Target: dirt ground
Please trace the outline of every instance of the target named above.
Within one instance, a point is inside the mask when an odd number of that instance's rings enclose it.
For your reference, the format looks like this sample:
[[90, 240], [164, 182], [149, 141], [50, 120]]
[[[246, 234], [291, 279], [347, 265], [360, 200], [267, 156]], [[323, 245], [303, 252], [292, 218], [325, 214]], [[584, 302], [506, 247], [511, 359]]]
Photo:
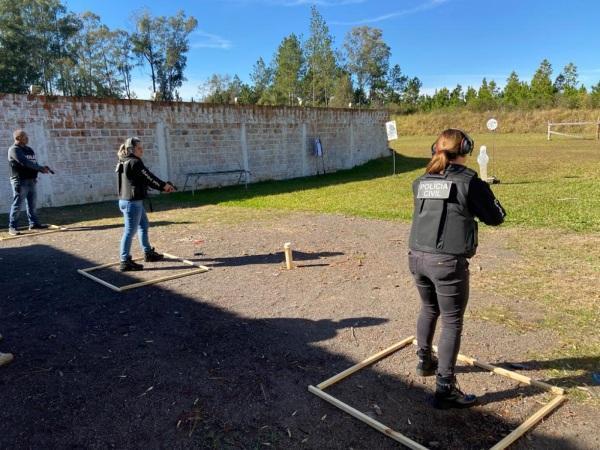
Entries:
[[[151, 239], [156, 248], [211, 267], [211, 271], [118, 294], [80, 275], [75, 270], [117, 260], [120, 222], [0, 242], [2, 300], [0, 304], [0, 351], [15, 353], [15, 361], [0, 370], [0, 448], [50, 449], [55, 448], [212, 448], [393, 449], [401, 445], [307, 392], [307, 388], [414, 333], [419, 303], [406, 262], [408, 224], [328, 215], [271, 213], [210, 206], [192, 210], [198, 219], [169, 223], [169, 212], [151, 214]], [[465, 411], [435, 411], [429, 404], [435, 379], [415, 376], [415, 348], [411, 346], [331, 387], [328, 392], [427, 447], [455, 449], [488, 449], [551, 398], [546, 393], [464, 365], [458, 368], [461, 388], [481, 396], [481, 406]], [[471, 318], [465, 324], [461, 353], [543, 380], [545, 376], [528, 354], [542, 351], [558, 339], [546, 329], [518, 333], [504, 326]], [[600, 449], [598, 410], [570, 400], [514, 445], [515, 449]], [[479, 255], [471, 261], [472, 277], [488, 277], [501, 257], [512, 258], [499, 233], [482, 233]], [[111, 273], [98, 274], [120, 285], [184, 270], [171, 262], [149, 264], [140, 277]], [[499, 292], [493, 299], [474, 288], [470, 297], [470, 313], [506, 300]], [[296, 269], [283, 270], [283, 242], [292, 242]]]

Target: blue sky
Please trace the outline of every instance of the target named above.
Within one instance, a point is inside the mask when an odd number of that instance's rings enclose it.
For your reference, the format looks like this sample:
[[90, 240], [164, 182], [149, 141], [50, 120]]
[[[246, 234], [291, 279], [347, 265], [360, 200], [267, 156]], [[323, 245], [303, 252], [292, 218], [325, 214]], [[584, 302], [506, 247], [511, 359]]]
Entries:
[[[184, 100], [199, 96], [198, 87], [213, 73], [237, 75], [247, 82], [253, 65], [261, 55], [268, 64], [283, 38], [291, 33], [307, 37], [310, 17], [310, 5], [315, 4], [329, 26], [336, 47], [341, 48], [346, 34], [353, 26], [366, 25], [382, 29], [384, 38], [391, 48], [391, 63], [400, 65], [406, 75], [419, 77], [423, 83], [423, 91], [430, 93], [441, 87], [453, 87], [457, 84], [479, 86], [483, 77], [503, 85], [510, 72], [514, 69], [522, 79], [529, 79], [544, 57], [551, 61], [555, 77], [568, 62], [575, 62], [582, 82], [588, 87], [600, 81], [600, 36], [597, 31], [600, 24], [600, 1], [590, 0], [505, 0], [218, 0], [181, 0], [177, 1], [141, 0], [65, 0], [67, 7], [74, 12], [93, 11], [111, 28], [132, 29], [131, 13], [147, 7], [154, 15], [172, 15], [181, 9], [198, 20], [199, 28], [192, 36], [185, 83], [181, 91]], [[149, 98], [150, 82], [146, 71], [136, 70], [133, 86], [139, 98]]]

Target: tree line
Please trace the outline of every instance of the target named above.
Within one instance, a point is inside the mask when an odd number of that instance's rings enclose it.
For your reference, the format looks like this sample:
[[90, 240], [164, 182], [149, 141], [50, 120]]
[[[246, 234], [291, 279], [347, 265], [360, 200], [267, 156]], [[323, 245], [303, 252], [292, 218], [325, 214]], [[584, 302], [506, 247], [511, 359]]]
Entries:
[[196, 18], [185, 16], [183, 10], [171, 17], [155, 17], [148, 11], [140, 11], [131, 18], [136, 24], [133, 30], [111, 29], [102, 23], [99, 16], [91, 12], [80, 14], [70, 13], [60, 0], [0, 0], [0, 92], [11, 93], [27, 93], [31, 85], [40, 86], [45, 94], [53, 95], [110, 97], [119, 98], [135, 98], [131, 88], [132, 72], [135, 67], [144, 66], [149, 70], [155, 98], [171, 101], [180, 99], [178, 91], [185, 79], [184, 75], [189, 47], [189, 35], [197, 26]]
[[[530, 82], [521, 80], [516, 72], [512, 72], [501, 89], [494, 80], [483, 79], [479, 87], [440, 88], [430, 95], [422, 92], [422, 82], [418, 77], [405, 75], [398, 64], [390, 64], [391, 48], [384, 40], [382, 30], [367, 26], [354, 27], [346, 35], [340, 48], [336, 48], [327, 23], [314, 5], [311, 10], [308, 38], [293, 33], [283, 38], [270, 61], [259, 58], [253, 66], [247, 84], [238, 75], [214, 74], [198, 89], [201, 101], [215, 103], [333, 107], [385, 107], [401, 113], [459, 108], [486, 110], [499, 108], [522, 109], [546, 108], [557, 106], [571, 108], [600, 107], [600, 82], [588, 89], [580, 83], [576, 65], [568, 63], [554, 79], [552, 65], [546, 59], [541, 62]], [[185, 79], [190, 34], [197, 28], [197, 20], [181, 11], [172, 17], [154, 16], [146, 9], [132, 15], [132, 30], [110, 29], [92, 12], [78, 14], [68, 11], [60, 0], [0, 0], [0, 93], [27, 93], [31, 85], [39, 85], [46, 94], [53, 95], [135, 98], [131, 85], [133, 69], [142, 65], [149, 75], [153, 98], [168, 101], [182, 101], [179, 91]]]

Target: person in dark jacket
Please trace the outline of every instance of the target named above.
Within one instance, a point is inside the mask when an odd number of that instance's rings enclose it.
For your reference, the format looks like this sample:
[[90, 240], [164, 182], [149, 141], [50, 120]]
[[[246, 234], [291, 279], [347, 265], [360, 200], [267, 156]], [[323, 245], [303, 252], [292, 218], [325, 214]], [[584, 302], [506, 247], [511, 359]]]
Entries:
[[36, 189], [37, 177], [40, 172], [45, 174], [54, 172], [47, 166], [39, 165], [36, 160], [35, 152], [27, 145], [29, 141], [27, 133], [23, 130], [19, 129], [13, 132], [14, 143], [8, 150], [8, 159], [10, 171], [10, 180], [13, 192], [13, 201], [11, 205], [9, 216], [9, 234], [14, 235], [19, 235], [18, 226], [18, 221], [20, 214], [23, 201], [25, 201], [30, 230], [49, 228], [48, 226], [39, 222], [36, 211], [36, 200], [37, 196]]
[[[408, 263], [421, 299], [421, 308], [417, 324], [418, 365], [417, 373], [422, 376], [431, 376], [437, 373], [434, 406], [441, 409], [470, 407], [478, 401], [474, 395], [464, 394], [457, 386], [455, 375], [455, 365], [460, 346], [463, 318], [469, 295], [469, 258], [475, 254], [478, 243], [478, 225], [476, 218], [488, 225], [496, 226], [503, 222], [506, 214], [487, 183], [478, 178], [477, 173], [464, 165], [474, 146], [474, 142], [465, 132], [455, 129], [447, 129], [440, 134], [432, 147], [432, 160], [427, 164], [426, 173], [413, 182], [414, 210], [409, 242]], [[438, 318], [441, 314], [442, 327], [438, 348], [438, 360], [432, 354], [432, 343]]]
[[144, 207], [143, 201], [147, 196], [148, 187], [169, 193], [176, 190], [171, 183], [162, 181], [146, 168], [142, 160], [144, 150], [139, 138], [133, 137], [127, 139], [125, 143], [120, 146], [118, 153], [119, 160], [116, 169], [118, 175], [119, 207], [124, 216], [125, 227], [120, 246], [120, 271], [134, 271], [143, 270], [143, 266], [133, 261], [130, 254], [130, 250], [133, 237], [139, 229], [138, 238], [144, 252], [144, 260], [148, 262], [159, 261], [163, 259], [163, 255], [156, 252], [150, 244], [148, 235], [149, 223]]

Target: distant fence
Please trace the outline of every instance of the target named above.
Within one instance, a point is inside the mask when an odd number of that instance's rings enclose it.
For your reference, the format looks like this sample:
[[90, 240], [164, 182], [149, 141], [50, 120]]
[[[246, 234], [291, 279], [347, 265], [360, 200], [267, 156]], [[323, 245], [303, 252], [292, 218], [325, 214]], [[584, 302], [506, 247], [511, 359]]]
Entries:
[[552, 127], [563, 126], [577, 126], [596, 125], [596, 139], [600, 141], [600, 116], [597, 121], [577, 122], [561, 122], [553, 123], [548, 120], [547, 136], [547, 140], [551, 140], [551, 135], [557, 135], [575, 138], [584, 139], [586, 136], [560, 132], [552, 130]]

